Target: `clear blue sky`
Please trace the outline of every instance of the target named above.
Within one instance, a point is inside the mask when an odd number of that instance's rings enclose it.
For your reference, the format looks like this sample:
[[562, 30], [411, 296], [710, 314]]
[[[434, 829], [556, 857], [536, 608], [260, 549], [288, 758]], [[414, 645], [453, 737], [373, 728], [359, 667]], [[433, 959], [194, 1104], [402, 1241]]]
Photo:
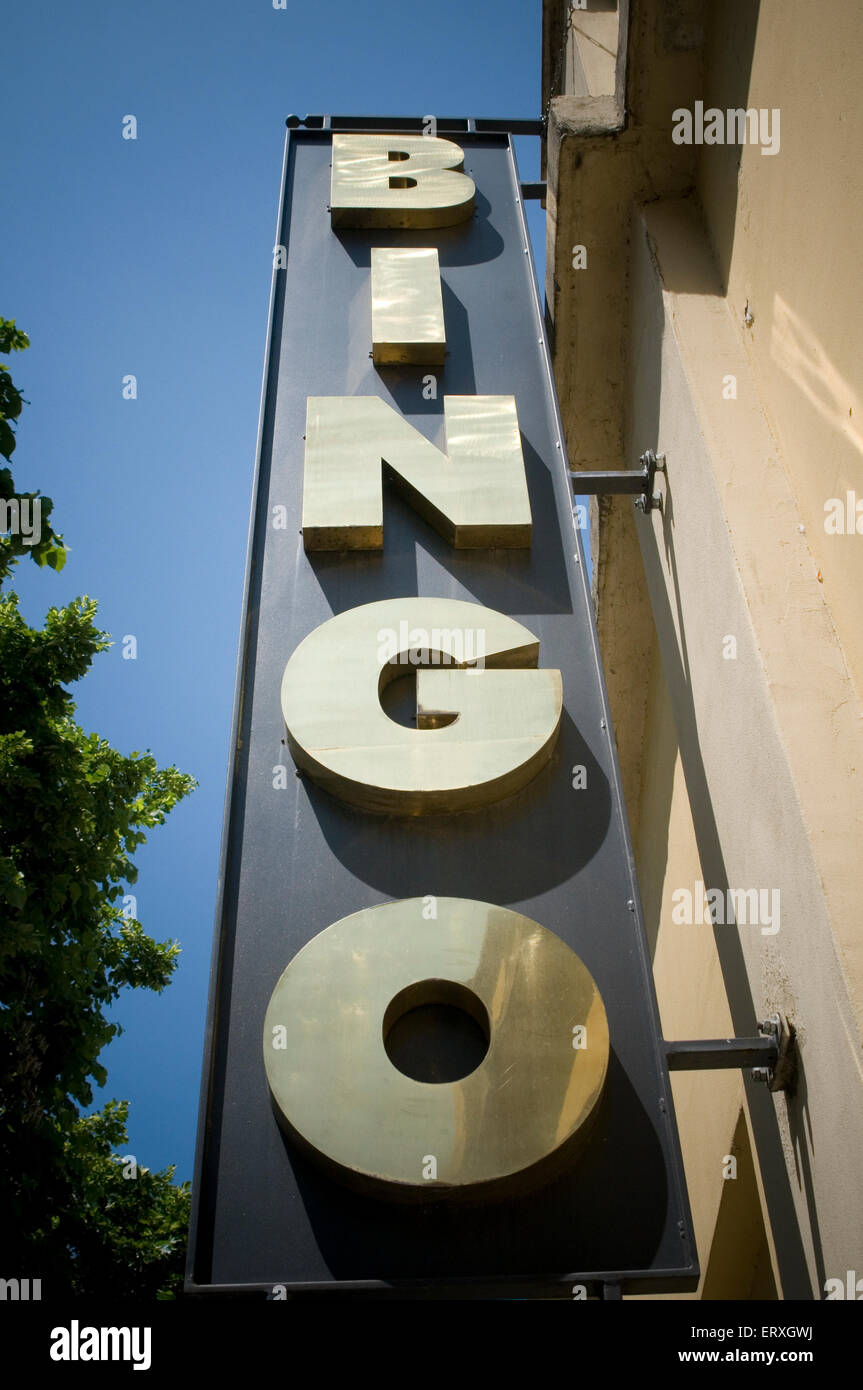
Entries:
[[[126, 1031], [101, 1057], [110, 1075], [103, 1096], [130, 1099], [129, 1151], [151, 1169], [176, 1163], [178, 1178], [191, 1177], [246, 542], [285, 118], [290, 113], [539, 116], [541, 8], [538, 0], [447, 0], [411, 6], [389, 0], [273, 8], [272, 0], [88, 1], [83, 4], [45, 3], [8, 7], [3, 22], [3, 265], [0, 274], [0, 312], [30, 334], [32, 347], [13, 361], [13, 377], [27, 398], [14, 462], [18, 490], [40, 489], [55, 500], [54, 523], [72, 549], [60, 576], [21, 561], [14, 583], [29, 621], [40, 624], [47, 608], [86, 593], [99, 600], [99, 621], [116, 642], [75, 689], [79, 722], [125, 752], [144, 749], [198, 778], [199, 786], [138, 853], [138, 915], [151, 936], [181, 941], [182, 955], [173, 983], [163, 994], [126, 993], [114, 1012]], [[539, 140], [516, 142], [522, 178], [539, 178]], [[544, 213], [530, 204], [532, 238], [541, 255]], [[123, 400], [122, 378], [137, 376], [138, 400]], [[137, 637], [137, 661], [121, 658], [125, 634]], [[138, 140], [122, 139], [123, 116], [136, 116]]]

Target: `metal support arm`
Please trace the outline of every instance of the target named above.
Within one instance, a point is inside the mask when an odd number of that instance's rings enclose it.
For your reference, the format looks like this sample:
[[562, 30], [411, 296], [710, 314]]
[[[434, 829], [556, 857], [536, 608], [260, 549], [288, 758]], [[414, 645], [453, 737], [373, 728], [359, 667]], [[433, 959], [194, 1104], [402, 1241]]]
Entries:
[[638, 470], [632, 469], [576, 472], [572, 474], [573, 488], [577, 494], [597, 495], [602, 494], [638, 494], [635, 505], [645, 513], [655, 508], [661, 509], [661, 497], [653, 493], [656, 471], [665, 471], [665, 455], [656, 455], [653, 450], [648, 450], [640, 457]]
[[752, 1068], [752, 1080], [767, 1084], [772, 1091], [791, 1089], [794, 1075], [793, 1029], [781, 1015], [775, 1014], [758, 1024], [758, 1036], [745, 1038], [669, 1041], [664, 1042], [668, 1071]]

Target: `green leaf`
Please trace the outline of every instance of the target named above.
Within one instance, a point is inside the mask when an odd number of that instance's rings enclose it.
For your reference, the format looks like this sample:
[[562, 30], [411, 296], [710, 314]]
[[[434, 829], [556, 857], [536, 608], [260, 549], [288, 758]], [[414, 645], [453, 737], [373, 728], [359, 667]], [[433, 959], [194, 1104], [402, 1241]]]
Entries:
[[58, 572], [64, 568], [66, 561], [66, 547], [62, 546], [55, 546], [47, 552], [43, 563], [47, 563], [49, 567]]

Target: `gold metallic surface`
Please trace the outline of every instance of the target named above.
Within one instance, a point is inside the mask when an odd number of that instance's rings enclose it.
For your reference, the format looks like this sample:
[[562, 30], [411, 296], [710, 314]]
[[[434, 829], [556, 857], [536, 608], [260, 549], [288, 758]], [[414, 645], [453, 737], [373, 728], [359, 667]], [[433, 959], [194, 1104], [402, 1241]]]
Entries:
[[[468, 810], [494, 802], [523, 788], [549, 759], [556, 742], [562, 710], [562, 682], [559, 670], [535, 670], [539, 642], [522, 624], [489, 608], [461, 600], [409, 597], [359, 606], [327, 620], [301, 642], [286, 665], [280, 697], [291, 752], [297, 766], [334, 796], [366, 810], [383, 813], [420, 814]], [[391, 720], [381, 707], [380, 694], [387, 682], [417, 667], [417, 730]], [[462, 669], [478, 657], [488, 669]]]
[[446, 345], [438, 252], [435, 248], [371, 248], [372, 341], [374, 363], [380, 365], [443, 365]]
[[447, 448], [444, 454], [379, 396], [309, 397], [307, 401], [302, 533], [306, 551], [383, 548], [383, 462], [387, 465], [393, 483], [415, 510], [456, 548], [528, 548], [531, 542], [532, 522], [515, 400], [512, 396], [444, 396]]
[[[466, 899], [436, 898], [436, 919], [426, 920], [428, 899], [415, 898], [369, 908], [338, 921], [311, 940], [292, 960], [273, 991], [265, 1019], [263, 1046], [267, 1078], [280, 1123], [333, 1171], [352, 1185], [379, 1187], [389, 1197], [482, 1196], [515, 1184], [525, 1186], [572, 1159], [586, 1138], [604, 1087], [609, 1054], [608, 1020], [597, 986], [579, 957], [557, 936], [530, 919], [508, 909]], [[477, 1068], [458, 1082], [416, 1082], [393, 1066], [384, 1048], [385, 1018], [394, 998], [414, 984], [422, 1001], [423, 987], [443, 981], [473, 994], [489, 1025], [489, 1049]], [[583, 1046], [573, 1047], [574, 1031], [582, 1029]]]
[[333, 228], [427, 228], [449, 226], [468, 219], [474, 212], [475, 182], [462, 173], [465, 152], [453, 142], [439, 137], [377, 134], [334, 134], [332, 139], [331, 220]]

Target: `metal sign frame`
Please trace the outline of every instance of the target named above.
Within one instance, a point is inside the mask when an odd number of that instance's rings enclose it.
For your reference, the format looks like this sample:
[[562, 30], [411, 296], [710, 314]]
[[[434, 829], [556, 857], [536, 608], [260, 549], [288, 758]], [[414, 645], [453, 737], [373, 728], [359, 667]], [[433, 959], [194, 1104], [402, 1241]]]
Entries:
[[[512, 138], [468, 121], [454, 134], [477, 185], [477, 214], [467, 230], [334, 232], [326, 208], [332, 123], [322, 117], [320, 127], [287, 131], [276, 243], [286, 248], [287, 267], [274, 269], [260, 414], [195, 1165], [187, 1292], [277, 1296], [337, 1293], [374, 1297], [570, 1297], [573, 1284], [596, 1296], [695, 1289], [700, 1273], [581, 539], [572, 512], [571, 482]], [[613, 1061], [595, 1133], [574, 1170], [530, 1198], [448, 1212], [440, 1206], [399, 1207], [346, 1192], [289, 1148], [272, 1116], [260, 1053], [261, 1024], [276, 977], [300, 947], [336, 919], [367, 906], [426, 893], [470, 897], [519, 910], [555, 932], [579, 953], [601, 988], [609, 1018]], [[277, 679], [299, 640], [333, 613], [380, 598], [425, 592], [474, 600], [516, 617], [540, 637], [540, 664], [563, 670], [566, 715], [555, 756], [530, 786], [497, 807], [424, 822], [372, 817], [338, 803], [295, 772], [284, 742]], [[441, 448], [442, 394], [508, 393], [516, 396], [534, 517], [534, 542], [530, 552], [455, 552], [400, 500], [387, 498], [384, 553], [306, 556], [297, 530], [303, 466], [304, 401], [308, 395], [381, 393]], [[438, 400], [423, 401], [419, 385], [428, 368], [373, 368], [367, 338], [367, 262], [372, 245], [425, 244], [440, 248], [449, 351]], [[420, 124], [377, 117], [348, 128], [395, 131]], [[291, 525], [278, 533], [271, 525], [272, 506], [286, 504]], [[269, 771], [286, 764], [290, 785], [275, 791]], [[573, 766], [587, 768], [588, 788], [573, 790]]]

